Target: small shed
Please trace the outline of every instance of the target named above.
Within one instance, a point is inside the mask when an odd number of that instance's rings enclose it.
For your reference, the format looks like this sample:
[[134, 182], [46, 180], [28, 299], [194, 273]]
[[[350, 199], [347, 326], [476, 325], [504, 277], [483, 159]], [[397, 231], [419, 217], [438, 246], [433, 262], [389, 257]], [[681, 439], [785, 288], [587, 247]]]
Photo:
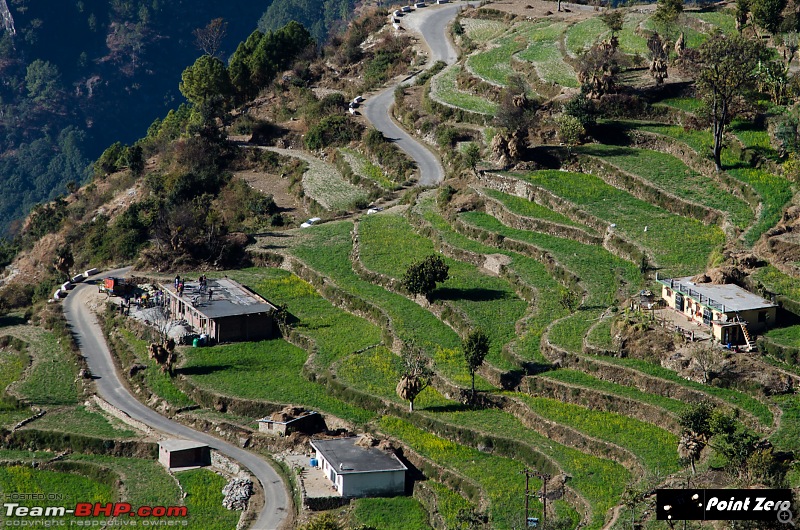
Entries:
[[342, 497], [354, 497], [381, 496], [401, 494], [405, 492], [405, 479], [407, 468], [393, 452], [370, 446], [364, 447], [358, 444], [359, 436], [324, 440], [312, 440], [311, 444], [316, 452], [316, 464]]
[[323, 421], [321, 416], [316, 411], [308, 411], [302, 408], [296, 407], [287, 407], [282, 410], [274, 413], [269, 417], [265, 417], [258, 420], [259, 432], [279, 436], [285, 436], [295, 432], [313, 433], [318, 431], [322, 425]]
[[189, 440], [173, 439], [168, 439], [159, 442], [159, 462], [167, 468], [180, 468], [206, 466], [211, 465], [210, 447], [206, 444]]

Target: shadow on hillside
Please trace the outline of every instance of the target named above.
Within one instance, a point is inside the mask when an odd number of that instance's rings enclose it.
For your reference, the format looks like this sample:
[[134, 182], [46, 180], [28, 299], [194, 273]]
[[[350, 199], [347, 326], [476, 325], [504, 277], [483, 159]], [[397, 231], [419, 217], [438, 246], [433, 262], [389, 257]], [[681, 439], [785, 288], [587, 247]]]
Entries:
[[435, 290], [432, 297], [433, 299], [444, 300], [453, 300], [488, 301], [506, 298], [507, 294], [505, 291], [481, 288], [452, 288], [442, 287]]
[[0, 328], [26, 324], [27, 320], [21, 316], [13, 315], [7, 315], [0, 318]]
[[228, 370], [234, 368], [234, 366], [230, 364], [217, 364], [219, 365], [207, 366], [200, 366], [179, 368], [175, 370], [175, 374], [190, 376], [196, 376], [209, 375], [216, 372]]
[[460, 412], [472, 410], [472, 409], [468, 404], [454, 403], [453, 404], [443, 405], [438, 405], [425, 407], [421, 410], [432, 412], [442, 413], [455, 412]]

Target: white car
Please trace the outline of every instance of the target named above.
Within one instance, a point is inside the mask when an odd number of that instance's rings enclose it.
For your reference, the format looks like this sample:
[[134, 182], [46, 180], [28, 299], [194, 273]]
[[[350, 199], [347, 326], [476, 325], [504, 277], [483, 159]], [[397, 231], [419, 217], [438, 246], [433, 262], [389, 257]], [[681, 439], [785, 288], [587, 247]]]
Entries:
[[317, 217], [313, 217], [304, 222], [300, 225], [303, 228], [307, 228], [313, 226], [313, 225], [321, 220], [321, 218]]
[[367, 214], [375, 214], [384, 210], [383, 209], [382, 207], [374, 207], [367, 210]]

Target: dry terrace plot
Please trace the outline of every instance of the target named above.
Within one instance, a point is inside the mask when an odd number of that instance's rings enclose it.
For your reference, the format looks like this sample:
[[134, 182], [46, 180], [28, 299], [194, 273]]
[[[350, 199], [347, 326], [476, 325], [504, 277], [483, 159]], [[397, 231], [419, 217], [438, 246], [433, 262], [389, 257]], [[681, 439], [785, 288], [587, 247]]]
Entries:
[[289, 156], [301, 159], [309, 164], [309, 169], [303, 174], [302, 183], [306, 195], [318, 202], [321, 206], [329, 210], [343, 210], [348, 209], [357, 201], [367, 199], [367, 193], [357, 186], [345, 180], [334, 165], [322, 161], [304, 152], [270, 147], [269, 150], [285, 156]]

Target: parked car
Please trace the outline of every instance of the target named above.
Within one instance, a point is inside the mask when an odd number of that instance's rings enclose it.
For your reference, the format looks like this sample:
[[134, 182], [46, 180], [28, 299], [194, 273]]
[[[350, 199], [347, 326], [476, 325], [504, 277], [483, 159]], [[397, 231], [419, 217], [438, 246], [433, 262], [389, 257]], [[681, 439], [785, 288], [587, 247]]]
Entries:
[[307, 228], [313, 226], [313, 225], [321, 220], [321, 218], [317, 217], [313, 217], [304, 222], [300, 225], [303, 228]]
[[367, 210], [367, 214], [375, 214], [384, 210], [383, 209], [382, 207], [374, 207]]

